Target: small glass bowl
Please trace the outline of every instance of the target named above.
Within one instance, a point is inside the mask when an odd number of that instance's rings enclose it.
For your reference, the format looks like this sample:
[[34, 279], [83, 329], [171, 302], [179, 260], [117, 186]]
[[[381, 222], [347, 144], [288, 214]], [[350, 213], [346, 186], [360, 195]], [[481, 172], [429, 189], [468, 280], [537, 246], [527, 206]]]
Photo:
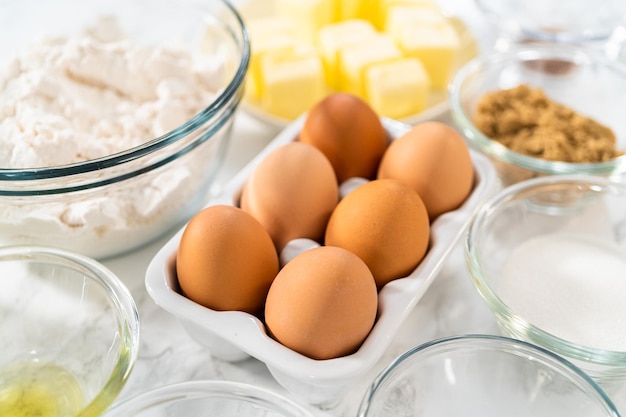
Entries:
[[576, 43], [605, 41], [612, 36], [617, 27], [626, 23], [626, 4], [620, 0], [605, 0], [601, 2], [593, 2], [585, 0], [577, 0], [569, 1], [565, 4], [559, 0], [475, 0], [476, 5], [485, 15], [504, 35], [524, 40], [533, 39], [537, 40]]
[[574, 45], [540, 44], [521, 45], [504, 53], [496, 52], [477, 58], [469, 63], [459, 71], [449, 86], [449, 95], [452, 115], [456, 124], [471, 146], [489, 156], [496, 168], [504, 186], [537, 176], [560, 174], [589, 174], [618, 177], [626, 171], [626, 154], [606, 162], [594, 163], [573, 163], [545, 160], [524, 155], [513, 151], [482, 133], [473, 123], [474, 114], [477, 103], [485, 93], [514, 87], [522, 84], [541, 89], [552, 99], [611, 128], [617, 137], [616, 148], [626, 152], [626, 125], [623, 121], [623, 110], [626, 106], [626, 67], [591, 51]]
[[136, 360], [139, 346], [139, 319], [136, 306], [130, 293], [114, 274], [92, 259], [62, 250], [40, 247], [17, 246], [0, 248], [0, 321], [0, 416], [71, 416], [92, 417], [99, 416], [116, 398], [126, 383]]
[[[216, 90], [214, 98], [192, 118], [159, 137], [146, 132], [143, 144], [104, 157], [71, 164], [23, 169], [0, 167], [0, 245], [24, 244], [53, 246], [101, 259], [125, 253], [157, 238], [187, 220], [204, 205], [210, 196], [212, 185], [225, 156], [235, 114], [243, 94], [243, 81], [247, 70], [250, 52], [248, 34], [238, 13], [228, 1], [170, 0], [161, 1], [89, 0], [63, 0], [52, 2], [29, 0], [0, 3], [0, 24], [5, 35], [0, 40], [0, 67], [8, 66], [21, 50], [37, 39], [79, 34], [103, 19], [115, 18], [121, 29], [134, 44], [145, 46], [175, 46], [190, 52], [203, 51], [202, 63], [212, 75], [210, 82]], [[160, 68], [165, 75], [145, 74], [148, 79], [167, 75], [171, 64], [165, 60]], [[90, 108], [86, 99], [86, 114], [98, 113], [99, 107]], [[116, 70], [119, 62], [100, 59]], [[136, 118], [150, 120], [152, 113], [140, 115], [138, 110]], [[57, 145], [55, 152], [74, 152]], [[0, 81], [0, 95], [5, 93]], [[116, 96], [110, 86], [109, 95]], [[134, 60], [128, 66], [139, 65]]]
[[107, 411], [103, 417], [150, 417], [154, 416], [173, 417], [183, 416], [192, 417], [196, 416], [213, 417], [231, 416], [246, 417], [313, 417], [312, 413], [293, 401], [268, 390], [258, 387], [242, 383], [226, 381], [211, 381], [205, 380], [184, 382], [161, 387], [138, 395], [116, 405]]
[[626, 332], [618, 330], [624, 318], [619, 312], [624, 303], [622, 296], [626, 288], [615, 280], [616, 263], [623, 262], [626, 251], [626, 185], [595, 176], [563, 175], [545, 177], [524, 181], [503, 190], [492, 198], [480, 209], [469, 228], [465, 245], [466, 262], [469, 274], [476, 289], [494, 315], [501, 330], [506, 335], [534, 343], [565, 357], [595, 379], [606, 389], [626, 380], [626, 338], [620, 339]]
[[361, 417], [423, 416], [429, 417], [484, 416], [501, 416], [532, 417], [540, 415], [558, 417], [618, 417], [619, 413], [609, 398], [597, 384], [573, 364], [548, 351], [525, 342], [498, 336], [482, 335], [466, 335], [435, 340], [414, 348], [400, 356], [378, 375], [366, 392], [357, 415]]

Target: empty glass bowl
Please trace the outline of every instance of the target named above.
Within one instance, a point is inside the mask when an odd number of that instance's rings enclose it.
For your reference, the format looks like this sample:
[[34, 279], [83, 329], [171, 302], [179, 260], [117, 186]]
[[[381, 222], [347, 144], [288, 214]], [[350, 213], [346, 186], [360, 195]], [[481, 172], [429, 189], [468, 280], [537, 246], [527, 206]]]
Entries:
[[139, 319], [135, 304], [128, 290], [111, 272], [98, 263], [83, 256], [52, 248], [19, 246], [0, 248], [0, 411], [0, 415], [14, 417], [97, 417], [112, 403], [126, 383], [137, 357], [139, 342]]
[[381, 372], [367, 391], [358, 411], [358, 417], [396, 417], [400, 416], [447, 417], [467, 416], [498, 417], [504, 416], [521, 417], [549, 416], [556, 417], [615, 417], [620, 415], [611, 401], [597, 384], [572, 364], [548, 351], [524, 342], [497, 336], [479, 335], [468, 335], [435, 340], [407, 351]]
[[626, 3], [621, 0], [605, 0], [598, 2], [583, 0], [570, 0], [565, 3], [559, 0], [475, 0], [478, 7], [493, 24], [505, 35], [511, 36], [515, 40], [543, 40], [563, 42], [590, 42], [607, 40], [613, 33], [617, 27], [626, 23]]
[[107, 411], [103, 417], [151, 417], [155, 416], [164, 417], [222, 417], [227, 416], [250, 417], [313, 417], [313, 414], [295, 402], [271, 391], [247, 384], [227, 381], [206, 381], [190, 381], [161, 387], [126, 400]]

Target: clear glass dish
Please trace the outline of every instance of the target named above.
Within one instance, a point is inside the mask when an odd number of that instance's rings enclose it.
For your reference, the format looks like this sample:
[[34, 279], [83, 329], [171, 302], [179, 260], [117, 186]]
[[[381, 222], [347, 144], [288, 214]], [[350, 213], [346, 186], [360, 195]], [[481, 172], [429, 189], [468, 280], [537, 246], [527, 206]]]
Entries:
[[226, 381], [210, 381], [190, 381], [161, 387], [136, 396], [116, 405], [107, 411], [103, 417], [149, 417], [156, 416], [167, 417], [194, 416], [217, 417], [228, 416], [251, 417], [313, 417], [313, 414], [298, 404], [271, 391], [258, 387], [242, 383]]
[[0, 294], [0, 386], [0, 415], [20, 417], [32, 416], [51, 417], [98, 417], [116, 398], [128, 380], [136, 360], [139, 346], [139, 317], [134, 301], [127, 289], [114, 274], [97, 262], [78, 254], [51, 248], [22, 246], [0, 248], [0, 280], [2, 287]]
[[[207, 65], [219, 66], [214, 80], [217, 89], [214, 98], [191, 119], [158, 137], [147, 136], [142, 144], [103, 157], [65, 165], [9, 169], [0, 166], [0, 244], [33, 244], [60, 247], [100, 259], [122, 253], [143, 245], [184, 222], [204, 204], [209, 197], [212, 183], [224, 157], [234, 116], [242, 97], [243, 83], [249, 60], [249, 42], [247, 32], [236, 10], [226, 1], [172, 0], [144, 1], [65, 0], [53, 3], [30, 0], [22, 2], [0, 2], [0, 24], [5, 35], [0, 40], [0, 67], [7, 66], [26, 46], [42, 37], [67, 36], [80, 33], [103, 17], [114, 17], [131, 41], [142, 46], [170, 45], [195, 51], [201, 49], [211, 60]], [[0, 96], [6, 93], [0, 81]], [[64, 151], [61, 147], [55, 147], [54, 152]], [[115, 72], [114, 66], [106, 71]], [[95, 113], [99, 109], [87, 108]]]
[[[528, 180], [504, 189], [485, 204], [471, 223], [465, 244], [466, 263], [472, 282], [485, 303], [494, 314], [503, 334], [536, 344], [567, 358], [608, 389], [626, 380], [626, 343], [620, 343], [619, 337], [626, 332], [618, 330], [623, 318], [619, 312], [623, 302], [621, 289], [610, 280], [611, 274], [620, 272], [619, 262], [623, 262], [626, 249], [626, 185], [597, 176], [563, 175]], [[618, 264], [609, 263], [616, 255]], [[617, 302], [610, 301], [617, 296]]]
[[485, 93], [514, 87], [523, 84], [542, 89], [550, 98], [613, 129], [617, 139], [616, 147], [620, 150], [626, 150], [626, 126], [623, 122], [623, 110], [626, 106], [626, 67], [580, 47], [569, 45], [543, 44], [519, 46], [505, 53], [492, 53], [473, 60], [459, 71], [449, 87], [449, 94], [452, 115], [456, 124], [471, 146], [487, 155], [495, 165], [504, 186], [537, 176], [560, 174], [591, 174], [617, 177], [626, 172], [626, 154], [606, 162], [592, 163], [574, 163], [544, 160], [514, 152], [483, 134], [473, 122], [477, 102]]
[[474, 0], [478, 7], [493, 24], [500, 30], [503, 35], [511, 37], [515, 40], [535, 40], [565, 42], [574, 43], [604, 41], [611, 37], [617, 27], [626, 23], [626, 3], [620, 0], [606, 0], [599, 2], [592, 2], [585, 0], [571, 0], [565, 3], [558, 0]]
[[414, 348], [401, 355], [378, 375], [366, 392], [357, 415], [363, 417], [421, 416], [427, 417], [479, 416], [492, 417], [505, 415], [515, 417], [548, 416], [588, 417], [597, 416], [618, 417], [619, 413], [609, 398], [596, 383], [571, 363], [548, 351], [525, 342], [497, 336], [481, 335], [466, 335], [435, 340]]

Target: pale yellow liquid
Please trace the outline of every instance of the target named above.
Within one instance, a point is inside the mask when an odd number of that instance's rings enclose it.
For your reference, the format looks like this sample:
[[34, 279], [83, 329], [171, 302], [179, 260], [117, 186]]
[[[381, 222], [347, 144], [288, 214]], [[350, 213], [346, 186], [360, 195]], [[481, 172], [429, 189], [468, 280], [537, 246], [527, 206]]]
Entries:
[[58, 366], [33, 362], [23, 362], [0, 370], [0, 416], [5, 417], [74, 417], [83, 407], [84, 403], [83, 392], [75, 376], [65, 369]]

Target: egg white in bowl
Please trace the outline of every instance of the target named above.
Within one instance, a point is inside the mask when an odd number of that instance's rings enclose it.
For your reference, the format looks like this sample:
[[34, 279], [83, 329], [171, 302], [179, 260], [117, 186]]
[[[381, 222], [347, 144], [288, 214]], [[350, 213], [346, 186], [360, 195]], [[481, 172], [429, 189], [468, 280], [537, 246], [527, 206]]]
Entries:
[[[184, 228], [171, 238], [154, 257], [146, 272], [146, 288], [155, 303], [177, 318], [192, 338], [209, 349], [213, 356], [228, 361], [239, 361], [251, 356], [265, 363], [272, 375], [290, 394], [310, 404], [329, 406], [338, 402], [354, 383], [368, 373], [382, 356], [405, 318], [424, 294], [439, 272], [446, 258], [464, 233], [472, 216], [495, 187], [496, 176], [492, 164], [483, 156], [470, 150], [474, 171], [474, 183], [471, 193], [460, 207], [438, 217], [431, 223], [431, 243], [427, 253], [418, 266], [407, 276], [388, 283], [380, 290], [378, 300], [378, 315], [374, 326], [366, 339], [355, 353], [333, 359], [315, 360], [294, 351], [280, 344], [266, 332], [264, 323], [258, 317], [239, 311], [216, 311], [199, 305], [181, 294], [176, 273], [176, 253]], [[296, 140], [304, 124], [306, 116], [302, 116], [286, 128], [260, 153], [231, 180], [220, 195], [211, 200], [209, 205], [238, 205], [242, 188], [256, 166], [275, 149]], [[296, 239], [288, 244], [282, 252], [281, 264], [303, 251], [319, 246], [316, 242], [305, 239]], [[382, 123], [391, 141], [398, 138], [412, 127], [383, 117]]]

